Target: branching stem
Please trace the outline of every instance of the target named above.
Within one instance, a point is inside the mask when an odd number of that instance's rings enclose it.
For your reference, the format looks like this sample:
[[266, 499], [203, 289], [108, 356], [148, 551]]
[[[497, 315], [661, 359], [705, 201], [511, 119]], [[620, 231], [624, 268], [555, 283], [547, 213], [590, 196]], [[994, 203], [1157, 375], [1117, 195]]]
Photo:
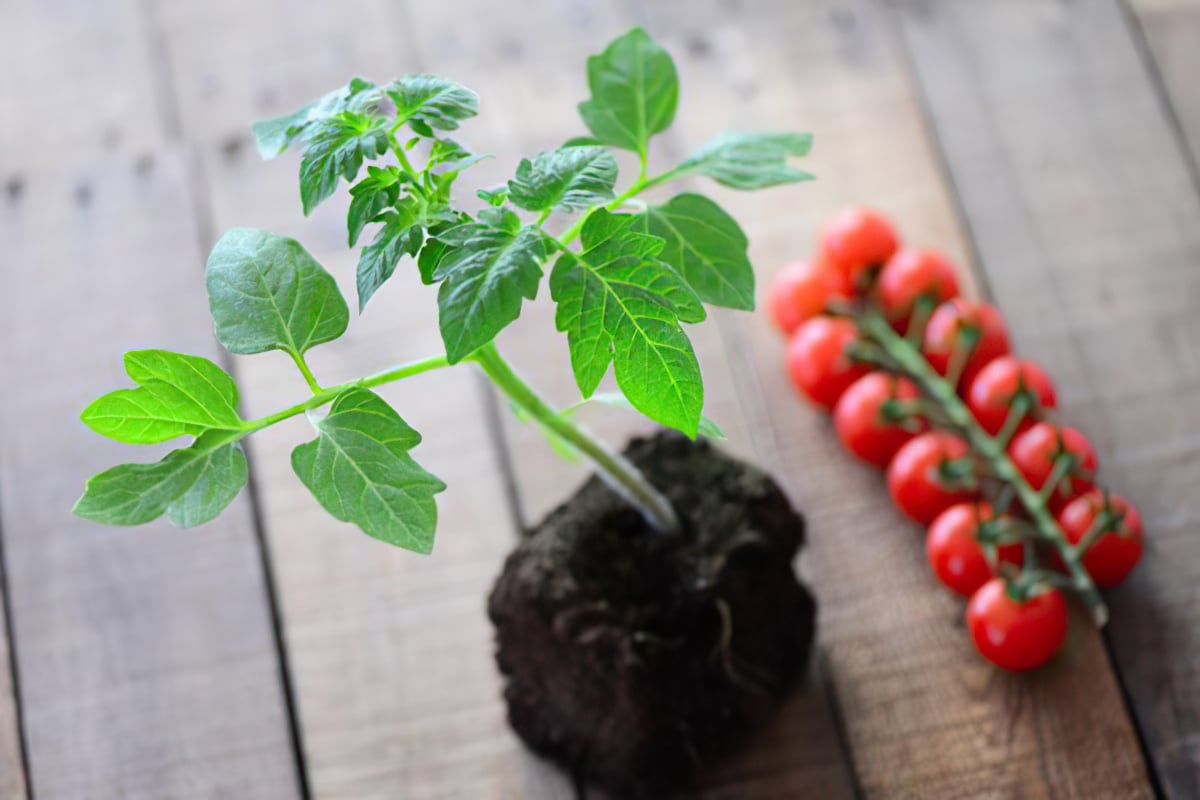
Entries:
[[987, 465], [990, 473], [1012, 489], [1014, 495], [1030, 518], [1039, 539], [1055, 549], [1069, 573], [1071, 586], [1086, 605], [1096, 625], [1101, 628], [1108, 620], [1107, 609], [1096, 587], [1080, 561], [1081, 552], [1071, 545], [1047, 507], [1045, 500], [1025, 479], [1008, 456], [1001, 442], [987, 433], [979, 424], [970, 410], [959, 397], [953, 384], [938, 374], [915, 346], [894, 331], [885, 319], [877, 312], [868, 310], [861, 313], [859, 320], [860, 330], [888, 353], [903, 373], [937, 403], [953, 426], [962, 433], [975, 455]]

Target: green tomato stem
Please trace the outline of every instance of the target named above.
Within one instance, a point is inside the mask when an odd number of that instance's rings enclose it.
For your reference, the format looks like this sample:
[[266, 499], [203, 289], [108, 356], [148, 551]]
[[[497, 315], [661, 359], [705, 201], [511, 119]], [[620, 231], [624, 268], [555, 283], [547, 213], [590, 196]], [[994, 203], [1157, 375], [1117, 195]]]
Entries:
[[559, 236], [558, 241], [564, 247], [578, 237], [587, 220], [596, 209], [602, 207], [610, 211], [614, 210], [620, 207], [627, 201], [644, 191], [668, 181], [674, 177], [674, 170], [649, 178], [645, 177], [644, 164], [643, 169], [638, 179], [629, 187], [608, 203], [601, 206], [595, 206], [586, 210], [577, 221]]
[[288, 352], [303, 377], [306, 383], [314, 395], [318, 394], [323, 390], [313, 374], [302, 354], [291, 351]]
[[1088, 609], [1097, 627], [1104, 627], [1108, 618], [1107, 609], [1096, 587], [1080, 562], [1079, 553], [1070, 544], [1047, 507], [1045, 498], [1032, 488], [1010, 459], [1000, 441], [987, 433], [979, 424], [970, 410], [958, 396], [954, 384], [937, 373], [913, 343], [896, 333], [878, 312], [868, 310], [860, 313], [858, 320], [860, 330], [884, 349], [907, 377], [920, 387], [942, 410], [953, 427], [962, 433], [972, 450], [989, 468], [989, 472], [1011, 489], [1030, 518], [1039, 538], [1057, 551], [1070, 575], [1070, 586], [1080, 597]]
[[445, 355], [439, 355], [408, 363], [366, 376], [359, 379], [323, 389], [318, 387], [314, 391], [314, 395], [307, 400], [266, 416], [246, 422], [243, 436], [332, 402], [340, 393], [352, 388], [361, 388], [368, 389], [450, 365]]
[[471, 356], [499, 389], [519, 408], [535, 420], [543, 427], [588, 457], [598, 469], [601, 476], [617, 493], [641, 511], [649, 524], [661, 533], [673, 533], [679, 529], [679, 521], [671, 502], [651, 484], [634, 465], [554, 409], [514, 372], [509, 364], [499, 353], [494, 343], [489, 343]]
[[423, 199], [427, 198], [427, 193], [421, 182], [421, 176], [414, 168], [396, 137], [395, 133], [403, 123], [399, 121], [388, 133], [388, 140], [390, 148], [396, 157], [399, 164], [412, 181], [411, 186], [415, 193]]

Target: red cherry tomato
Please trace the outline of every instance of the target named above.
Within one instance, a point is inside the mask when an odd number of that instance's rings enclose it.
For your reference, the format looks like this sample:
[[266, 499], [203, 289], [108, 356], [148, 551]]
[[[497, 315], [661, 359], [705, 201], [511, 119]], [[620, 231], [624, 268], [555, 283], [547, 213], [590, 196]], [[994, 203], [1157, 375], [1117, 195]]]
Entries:
[[896, 321], [907, 320], [917, 299], [922, 296], [929, 296], [938, 304], [957, 297], [959, 292], [954, 265], [945, 257], [935, 251], [911, 248], [904, 248], [895, 253], [885, 265], [878, 278], [878, 287], [880, 303], [889, 319]]
[[942, 375], [946, 375], [956, 343], [964, 328], [971, 328], [977, 331], [978, 340], [965, 363], [960, 379], [960, 386], [968, 386], [978, 371], [995, 358], [1008, 353], [1009, 344], [1005, 325], [999, 312], [991, 305], [955, 298], [944, 303], [935, 310], [926, 328], [923, 350], [931, 365]]
[[[843, 392], [834, 409], [834, 425], [840, 440], [849, 451], [861, 459], [880, 468], [885, 468], [898, 449], [915, 435], [915, 431], [909, 430], [900, 423], [884, 420], [881, 408], [886, 401], [894, 399], [902, 401], [918, 398], [917, 388], [905, 378], [899, 378], [877, 371], [861, 377]], [[924, 429], [923, 420], [918, 429]]]
[[768, 292], [768, 310], [776, 326], [786, 334], [791, 334], [804, 322], [822, 313], [831, 299], [837, 298], [849, 300], [850, 292], [843, 285], [840, 272], [819, 261], [794, 261], [783, 267], [770, 286]]
[[[1057, 456], [1064, 452], [1074, 454], [1078, 460], [1078, 468], [1093, 474], [1097, 467], [1097, 458], [1093, 449], [1084, 435], [1076, 429], [1068, 427], [1057, 427], [1045, 422], [1039, 422], [1014, 438], [1008, 449], [1008, 453], [1014, 464], [1033, 488], [1040, 490], [1051, 476]], [[1084, 477], [1073, 477], [1064, 481], [1055, 492], [1056, 496], [1063, 499], [1081, 494], [1092, 486], [1092, 481]]]
[[1048, 589], [1023, 601], [1011, 597], [1004, 578], [993, 578], [982, 586], [970, 599], [966, 613], [966, 623], [976, 649], [991, 662], [1009, 671], [1024, 671], [1040, 666], [1050, 660], [1064, 642], [1067, 629], [1067, 607], [1058, 589]]
[[852, 360], [846, 353], [847, 346], [858, 338], [854, 323], [844, 319], [820, 316], [806, 322], [796, 331], [789, 344], [787, 352], [787, 365], [794, 384], [813, 403], [831, 409], [847, 387], [868, 372], [867, 367]]
[[[996, 358], [979, 370], [970, 383], [966, 394], [967, 404], [982, 427], [994, 436], [1004, 427], [1013, 398], [1021, 388], [1031, 393], [1035, 408], [1052, 408], [1056, 406], [1056, 394], [1052, 383], [1046, 374], [1033, 362], [1007, 355]], [[1033, 419], [1028, 416], [1017, 430], [1024, 431], [1033, 424]]]
[[[1105, 533], [1091, 545], [1082, 557], [1082, 564], [1098, 586], [1108, 588], [1119, 584], [1140, 560], [1143, 550], [1143, 530], [1141, 520], [1136, 508], [1119, 496], [1110, 495], [1108, 499], [1109, 509], [1124, 515], [1118, 525], [1108, 527]], [[1091, 527], [1095, 518], [1106, 508], [1103, 492], [1094, 489], [1070, 501], [1058, 514], [1059, 524], [1071, 544], [1078, 544]]]
[[[934, 573], [943, 584], [956, 593], [969, 597], [995, 575], [978, 540], [978, 532], [981, 523], [995, 517], [990, 505], [982, 503], [958, 503], [948, 508], [936, 517], [929, 527], [926, 542], [926, 554]], [[1023, 562], [1023, 546], [1019, 543], [1000, 545], [996, 548], [997, 561], [1020, 566]]]
[[897, 247], [897, 236], [891, 223], [881, 214], [866, 208], [847, 208], [835, 215], [824, 228], [820, 238], [820, 249], [825, 259], [841, 273], [847, 286], [859, 288], [864, 274], [870, 268], [884, 264], [893, 254]]
[[900, 448], [888, 467], [887, 482], [890, 493], [897, 506], [909, 517], [926, 525], [943, 510], [957, 503], [970, 501], [977, 495], [977, 491], [959, 488], [946, 488], [940, 474], [942, 463], [967, 456], [969, 449], [967, 443], [960, 438], [944, 431], [932, 431], [918, 435]]

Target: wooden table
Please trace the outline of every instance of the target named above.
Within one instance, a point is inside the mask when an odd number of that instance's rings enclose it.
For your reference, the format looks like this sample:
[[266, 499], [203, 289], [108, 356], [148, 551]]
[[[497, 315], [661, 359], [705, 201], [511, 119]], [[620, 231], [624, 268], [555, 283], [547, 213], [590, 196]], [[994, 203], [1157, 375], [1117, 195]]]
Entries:
[[[215, 356], [200, 275], [203, 252], [226, 226], [260, 226], [298, 237], [349, 285], [354, 257], [343, 246], [343, 198], [302, 219], [293, 162], [260, 163], [248, 134], [249, 121], [291, 110], [356, 73], [380, 79], [419, 69], [448, 74], [480, 91], [484, 112], [463, 138], [497, 155], [473, 179], [486, 186], [509, 176], [517, 158], [581, 132], [573, 104], [584, 96], [583, 58], [635, 22], [645, 25], [675, 53], [684, 86], [678, 125], [654, 150], [663, 165], [725, 127], [813, 131], [815, 183], [757, 194], [714, 193], [744, 224], [763, 281], [786, 260], [810, 252], [816, 226], [837, 206], [865, 201], [895, 216], [909, 240], [946, 249], [1007, 316], [1017, 348], [1042, 362], [1058, 381], [1062, 413], [1096, 442], [1107, 481], [1141, 506], [1149, 538], [1143, 566], [1110, 597], [1114, 620], [1101, 636], [1076, 623], [1065, 653], [1036, 675], [1008, 676], [980, 662], [962, 631], [961, 604], [937, 588], [924, 563], [920, 532], [890, 511], [879, 475], [842, 457], [827, 422], [795, 400], [780, 365], [782, 346], [760, 315], [721, 314], [693, 334], [707, 378], [708, 412], [728, 431], [731, 449], [772, 469], [810, 519], [811, 543], [799, 565], [820, 598], [820, 646], [809, 677], [774, 722], [738, 756], [708, 770], [703, 798], [978, 797], [1063, 798], [1200, 797], [1200, 188], [1200, 0], [524, 0], [519, 3], [368, 0], [3, 0], [0, 14], [0, 532], [5, 635], [0, 631], [0, 798], [545, 798], [599, 797], [526, 753], [505, 726], [482, 601], [519, 524], [537, 518], [582, 479], [582, 468], [564, 466], [465, 369], [430, 375], [386, 394], [426, 436], [420, 459], [449, 483], [434, 557], [393, 550], [327, 518], [291, 473], [286, 454], [305, 435], [303, 419], [251, 440], [252, 487], [218, 522], [200, 530], [98, 528], [68, 514], [87, 474], [142, 454], [87, 433], [76, 416], [88, 399], [124, 383], [118, 352], [148, 345]], [[387, 286], [346, 338], [312, 352], [315, 371], [331, 383], [438, 347], [431, 295], [408, 275]], [[502, 348], [559, 402], [574, 397], [545, 297], [500, 339]], [[233, 360], [247, 415], [261, 415], [305, 394], [288, 361], [279, 355]], [[587, 422], [617, 440], [637, 427], [615, 410]]]

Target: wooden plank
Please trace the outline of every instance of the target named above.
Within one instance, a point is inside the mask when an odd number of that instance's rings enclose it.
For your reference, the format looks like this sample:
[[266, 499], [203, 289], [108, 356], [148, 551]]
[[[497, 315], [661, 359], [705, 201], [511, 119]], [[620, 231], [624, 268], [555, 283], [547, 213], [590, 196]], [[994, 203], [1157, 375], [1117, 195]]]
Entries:
[[[119, 366], [121, 349], [156, 346], [213, 356], [185, 172], [177, 153], [162, 151], [149, 169], [118, 162], [31, 172], [21, 198], [0, 212], [0, 240], [5, 241], [6, 267], [0, 273], [0, 356], [10, 385], [24, 388], [1, 397], [0, 491], [3, 535], [32, 784], [40, 797], [288, 797], [296, 794], [295, 763], [251, 509], [244, 494], [218, 523], [184, 534], [162, 523], [140, 528], [108, 529], [71, 516], [70, 509], [87, 476], [121, 461], [150, 460], [164, 448], [136, 449], [100, 439], [76, 421], [88, 400], [127, 381]], [[86, 201], [75, 187], [88, 186]]]
[[1196, 46], [1200, 38], [1200, 0], [1129, 0], [1129, 4], [1141, 31], [1170, 106], [1170, 114], [1177, 125], [1190, 152], [1193, 170], [1200, 159], [1200, 92], [1196, 91], [1195, 78], [1200, 72], [1200, 49]]
[[[315, 798], [572, 798], [569, 780], [526, 752], [506, 726], [484, 605], [487, 592], [515, 533], [476, 374], [465, 367], [431, 375], [382, 392], [425, 438], [415, 457], [450, 485], [439, 499], [440, 519], [435, 553], [427, 558], [389, 547], [327, 517], [290, 471], [290, 449], [313, 435], [303, 419], [256, 436], [250, 446], [282, 607], [285, 637], [296, 689], [311, 790]], [[407, 71], [442, 70], [441, 51], [419, 52], [403, 5], [379, 0], [244, 3], [243, 1], [159, 3], [184, 129], [195, 145], [207, 182], [214, 229], [254, 225], [297, 236], [340, 279], [346, 297], [354, 298], [353, 276], [357, 255], [345, 248], [345, 194], [317, 210], [308, 222], [300, 215], [294, 158], [262, 164], [249, 137], [250, 121], [292, 110], [359, 73], [383, 81]], [[366, 316], [354, 319], [348, 336], [311, 352], [313, 367], [324, 382], [335, 382], [440, 350], [435, 297], [404, 264], [399, 275], [374, 298]], [[239, 359], [237, 372], [251, 414], [265, 413], [304, 397], [306, 390], [286, 358]]]
[[114, 531], [71, 517], [70, 508], [88, 475], [122, 460], [151, 459], [161, 447], [138, 451], [91, 435], [76, 419], [86, 401], [125, 382], [119, 355], [125, 347], [160, 346], [214, 355], [202, 284], [188, 180], [180, 153], [167, 145], [140, 4], [113, 0], [99, 3], [12, 3], [0, 41], [1, 150], [15, 157], [4, 166], [5, 197], [0, 206], [0, 241], [5, 242], [5, 267], [0, 272], [0, 355], [11, 390], [0, 401], [0, 512], [31, 785], [40, 797], [290, 797], [299, 788], [269, 608], [249, 501], [243, 496], [221, 522], [185, 536], [164, 525]]
[[[573, 5], [545, 1], [523, 3], [521, 15], [510, 14], [490, 3], [414, 4], [412, 11], [425, 61], [478, 90], [483, 98], [483, 114], [465, 135], [497, 155], [463, 179], [478, 186], [494, 185], [510, 177], [520, 158], [555, 146], [584, 130], [574, 105], [586, 95], [584, 59], [645, 16], [633, 4]], [[839, 740], [823, 675], [815, 661], [808, 680], [799, 686], [777, 718], [739, 754], [709, 770], [699, 796], [707, 798], [846, 797], [853, 793], [850, 769]], [[529, 380], [560, 406], [579, 399], [571, 373], [565, 337], [554, 332], [553, 305], [545, 291], [537, 302], [525, 305], [520, 321], [501, 334], [499, 346]], [[567, 497], [588, 471], [586, 464], [567, 465], [545, 446], [539, 431], [514, 419], [502, 408], [504, 433], [525, 523], [532, 523]], [[728, 433], [730, 450], [761, 464], [766, 455], [752, 446], [751, 422], [743, 408], [725, 344], [715, 323], [689, 329], [706, 377], [707, 410]], [[581, 415], [585, 422], [608, 442], [619, 443], [648, 426], [636, 415], [612, 409], [592, 409]], [[696, 84], [704, 79], [684, 73], [682, 112], [727, 127], [736, 122], [737, 105], [706, 106]], [[724, 15], [708, 7], [695, 10], [700, 25], [725, 25]], [[677, 154], [658, 142], [653, 156], [664, 169]], [[682, 41], [671, 41], [673, 54], [681, 60], [688, 49]], [[626, 176], [634, 173], [628, 158], [622, 158]], [[535, 41], [526, 37], [528, 29], [540, 32]], [[474, 26], [460, 25], [464, 17], [478, 21]], [[734, 203], [729, 207], [741, 215], [742, 208]]]
[[1200, 418], [1200, 321], [1194, 307], [1200, 292], [1200, 201], [1118, 2], [1060, 3], [1035, 3], [1036, 14], [999, 4], [980, 7], [941, 3], [904, 5], [903, 24], [947, 161], [998, 301], [1008, 315], [1017, 346], [1043, 363], [1058, 380], [1063, 419], [1078, 425], [1096, 443], [1105, 482], [1140, 506], [1149, 541], [1143, 563], [1123, 586], [1110, 593], [1113, 618], [1107, 637], [1160, 784], [1171, 798], [1200, 795], [1200, 545], [1194, 534], [1200, 517], [1200, 439], [1195, 435]]
[[53, 163], [68, 153], [81, 163], [101, 158], [128, 158], [151, 150], [163, 141], [152, 70], [147, 69], [147, 52], [138, 0], [75, 0], [47, 3], [36, 0], [4, 0], [4, 24], [0, 31], [0, 140], [4, 155], [0, 178], [8, 185], [20, 180], [23, 172], [38, 164]]
[[[1098, 638], [1079, 625], [1067, 651], [1048, 669], [1027, 677], [1002, 674], [977, 657], [961, 627], [962, 605], [937, 587], [926, 566], [919, 531], [891, 510], [880, 476], [843, 456], [826, 421], [794, 399], [782, 366], [782, 344], [761, 318], [733, 318], [725, 327], [740, 385], [762, 388], [743, 392], [758, 439], [777, 452], [788, 487], [811, 521], [811, 549], [805, 560], [822, 607], [821, 636], [862, 792], [869, 797], [1138, 797], [1149, 793], [1134, 737]], [[759, 274], [765, 278], [786, 259], [810, 254], [817, 226], [839, 205], [868, 202], [893, 216], [910, 241], [939, 247], [966, 265], [968, 250], [939, 170], [935, 148], [922, 125], [921, 110], [884, 5], [833, 1], [799, 4], [782, 1], [743, 4], [714, 26], [701, 3], [653, 3], [653, 21], [693, 54], [685, 68], [693, 71], [681, 107], [705, 109], [705, 115], [681, 120], [687, 145], [694, 146], [711, 133], [711, 109], [734, 107], [743, 115], [738, 127], [813, 130], [817, 146], [809, 166], [820, 178], [788, 199], [770, 192], [743, 197], [713, 192], [744, 220]]]
[[[22, 800], [27, 797], [27, 787], [17, 701], [15, 678], [11, 670], [13, 656], [10, 645], [6, 615], [2, 599], [7, 596], [7, 591], [0, 591], [0, 797]], [[6, 590], [4, 571], [0, 569], [0, 590]]]

